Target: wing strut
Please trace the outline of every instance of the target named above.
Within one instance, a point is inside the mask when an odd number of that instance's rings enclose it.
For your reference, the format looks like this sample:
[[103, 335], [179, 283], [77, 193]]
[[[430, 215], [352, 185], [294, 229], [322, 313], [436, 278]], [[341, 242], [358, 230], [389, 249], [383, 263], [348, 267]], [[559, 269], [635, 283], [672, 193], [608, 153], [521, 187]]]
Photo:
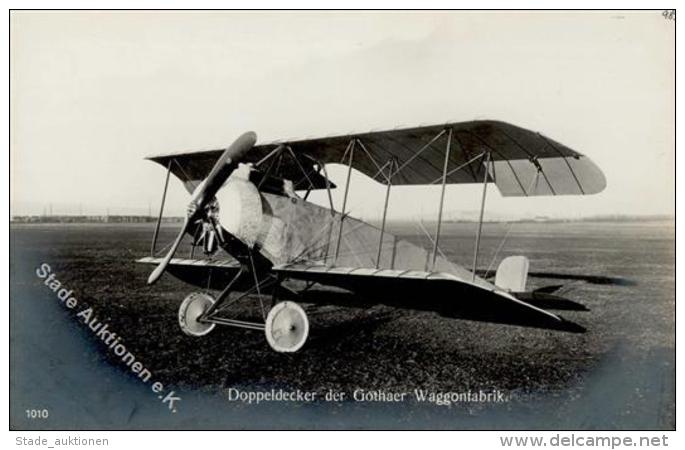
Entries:
[[445, 154], [443, 168], [441, 192], [438, 215], [438, 219], [436, 233], [436, 237], [434, 243], [432, 255], [432, 268], [434, 269], [436, 260], [439, 240], [440, 236], [442, 219], [445, 192], [447, 173], [451, 147], [452, 135], [452, 128], [450, 128], [448, 133]]
[[472, 277], [472, 281], [475, 281], [478, 256], [481, 236], [483, 219], [487, 188], [488, 184], [489, 171], [491, 162], [491, 156], [489, 151], [486, 156], [485, 168], [484, 172], [483, 191], [481, 201], [481, 205], [475, 245], [473, 262]]
[[155, 256], [156, 245], [157, 241], [164, 209], [167, 192], [170, 176], [173, 159], [171, 159], [167, 165], [167, 170], [165, 183], [163, 192], [161, 202], [158, 218], [155, 228], [152, 240], [151, 247], [151, 256]]
[[348, 145], [348, 147], [343, 158], [349, 153], [348, 170], [341, 213], [339, 230], [337, 240], [334, 260], [334, 264], [337, 260], [339, 253], [342, 235], [343, 227], [344, 220], [346, 215], [346, 205], [348, 196], [351, 174], [352, 166], [354, 155], [355, 144], [356, 140], [352, 139]]
[[379, 244], [377, 255], [375, 268], [378, 269], [380, 265], [381, 254], [382, 250], [384, 233], [386, 224], [386, 219], [389, 200], [392, 183], [392, 179], [393, 173], [396, 168], [398, 164], [395, 157], [392, 157], [386, 164], [383, 168], [388, 166], [387, 185], [382, 220], [382, 224], [380, 233]]

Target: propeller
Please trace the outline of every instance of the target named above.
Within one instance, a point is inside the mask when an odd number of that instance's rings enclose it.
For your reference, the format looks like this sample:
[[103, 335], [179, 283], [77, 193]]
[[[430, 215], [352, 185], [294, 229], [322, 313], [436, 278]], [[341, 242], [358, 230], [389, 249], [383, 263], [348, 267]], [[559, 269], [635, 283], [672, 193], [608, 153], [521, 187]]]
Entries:
[[163, 273], [174, 255], [190, 225], [204, 214], [205, 209], [210, 203], [243, 157], [256, 144], [256, 134], [252, 132], [246, 132], [239, 137], [228, 147], [217, 161], [207, 177], [203, 180], [193, 193], [188, 208], [188, 213], [180, 231], [169, 251], [161, 262], [150, 275], [147, 282], [151, 284], [155, 283]]

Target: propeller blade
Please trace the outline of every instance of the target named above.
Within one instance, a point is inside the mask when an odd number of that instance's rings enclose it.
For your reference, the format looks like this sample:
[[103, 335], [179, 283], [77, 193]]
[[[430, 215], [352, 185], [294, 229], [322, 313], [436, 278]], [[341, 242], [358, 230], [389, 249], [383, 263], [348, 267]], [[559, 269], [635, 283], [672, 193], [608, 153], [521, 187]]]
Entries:
[[246, 132], [235, 140], [224, 152], [216, 162], [209, 174], [198, 187], [191, 198], [191, 203], [195, 206], [189, 209], [189, 212], [177, 237], [169, 251], [165, 257], [149, 276], [147, 283], [150, 285], [154, 283], [158, 280], [165, 270], [175, 253], [190, 225], [205, 208], [214, 197], [244, 156], [256, 143], [256, 134], [253, 132]]
[[166, 256], [154, 270], [151, 274], [148, 279], [147, 284], [150, 285], [156, 282], [163, 273], [174, 255], [183, 238], [186, 231], [191, 221], [189, 217], [186, 218], [180, 232]]
[[250, 131], [245, 133], [239, 137], [228, 147], [217, 161], [208, 175], [193, 195], [192, 201], [197, 205], [199, 209], [204, 208], [209, 201], [213, 198], [248, 151], [255, 145], [257, 137], [255, 133]]

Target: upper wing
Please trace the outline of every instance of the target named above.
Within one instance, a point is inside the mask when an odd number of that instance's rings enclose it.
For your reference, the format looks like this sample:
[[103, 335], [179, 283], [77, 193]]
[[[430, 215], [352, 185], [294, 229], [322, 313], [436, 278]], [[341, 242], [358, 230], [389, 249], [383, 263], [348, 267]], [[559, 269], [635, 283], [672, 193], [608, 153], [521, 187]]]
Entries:
[[[499, 121], [471, 121], [437, 125], [260, 144], [249, 153], [245, 161], [255, 163], [262, 160], [280, 145], [292, 148], [292, 157], [282, 158], [279, 167], [279, 176], [300, 182], [304, 179], [303, 171], [316, 178], [315, 187], [322, 188], [326, 186], [317, 175], [317, 163], [349, 163], [350, 148], [354, 149], [352, 167], [380, 182], [387, 183], [386, 176], [381, 169], [393, 157], [399, 166], [392, 176], [392, 184], [416, 185], [441, 183], [446, 151], [449, 142], [450, 151], [448, 160], [446, 182], [450, 184], [469, 183], [481, 183], [485, 180], [486, 154], [493, 163], [488, 169], [487, 180], [496, 184], [503, 196], [576, 195], [600, 193], [606, 186], [606, 180], [601, 170], [587, 157], [539, 133]], [[157, 156], [148, 158], [165, 166], [171, 164], [171, 171], [184, 182], [189, 189], [205, 177], [222, 150], [206, 151]]]

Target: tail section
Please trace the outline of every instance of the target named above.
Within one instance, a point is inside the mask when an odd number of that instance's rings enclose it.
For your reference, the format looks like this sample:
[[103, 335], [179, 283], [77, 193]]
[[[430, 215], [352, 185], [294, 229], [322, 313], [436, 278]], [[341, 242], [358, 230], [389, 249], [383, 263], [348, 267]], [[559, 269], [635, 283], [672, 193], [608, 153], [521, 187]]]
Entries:
[[523, 292], [525, 291], [529, 267], [529, 260], [524, 256], [511, 256], [504, 259], [500, 264], [496, 272], [495, 285], [500, 288], [510, 292]]

